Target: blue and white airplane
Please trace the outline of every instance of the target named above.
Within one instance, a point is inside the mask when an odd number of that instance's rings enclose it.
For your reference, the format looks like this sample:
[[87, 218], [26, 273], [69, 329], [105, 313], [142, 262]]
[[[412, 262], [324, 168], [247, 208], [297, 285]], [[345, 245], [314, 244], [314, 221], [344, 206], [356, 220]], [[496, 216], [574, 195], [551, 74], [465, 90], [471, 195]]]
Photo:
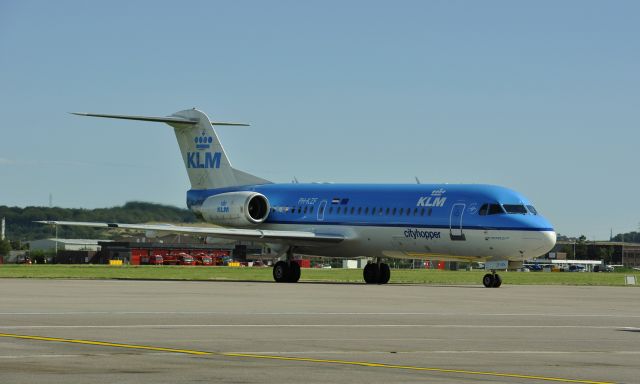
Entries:
[[444, 184], [414, 184], [400, 185], [378, 184], [277, 184], [236, 169], [231, 164], [212, 126], [219, 125], [242, 125], [246, 124], [213, 122], [201, 111], [193, 109], [177, 112], [168, 117], [156, 117], [83, 113], [76, 115], [167, 123], [174, 129], [192, 187], [187, 193], [187, 206], [206, 222], [220, 227], [196, 227], [165, 225], [48, 221], [42, 223], [178, 233], [188, 233], [215, 238], [249, 241], [266, 244], [278, 254], [280, 259], [273, 267], [273, 276], [276, 282], [298, 282], [301, 268], [294, 260], [294, 253], [339, 258], [371, 257], [374, 261], [363, 269], [365, 283], [384, 284], [390, 280], [390, 267], [382, 260], [389, 258], [482, 262], [492, 271], [483, 277], [484, 287], [499, 287], [502, 281], [496, 270], [513, 266], [546, 253], [554, 247], [557, 237], [552, 226], [525, 197], [510, 189], [489, 185]]

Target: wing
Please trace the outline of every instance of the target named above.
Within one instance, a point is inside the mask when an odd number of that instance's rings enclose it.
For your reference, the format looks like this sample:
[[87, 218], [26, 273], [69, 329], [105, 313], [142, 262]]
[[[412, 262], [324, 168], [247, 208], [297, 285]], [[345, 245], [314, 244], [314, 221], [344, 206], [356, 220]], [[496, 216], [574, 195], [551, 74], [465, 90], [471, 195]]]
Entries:
[[226, 239], [258, 242], [261, 243], [275, 243], [302, 246], [316, 246], [336, 244], [341, 242], [345, 239], [344, 236], [337, 234], [322, 234], [305, 231], [258, 230], [260, 229], [235, 229], [215, 227], [198, 227], [180, 226], [168, 224], [130, 224], [87, 222], [55, 221], [35, 221], [38, 223], [54, 225], [75, 226], [80, 226], [98, 228], [152, 231], [174, 233], [184, 233], [218, 237]]

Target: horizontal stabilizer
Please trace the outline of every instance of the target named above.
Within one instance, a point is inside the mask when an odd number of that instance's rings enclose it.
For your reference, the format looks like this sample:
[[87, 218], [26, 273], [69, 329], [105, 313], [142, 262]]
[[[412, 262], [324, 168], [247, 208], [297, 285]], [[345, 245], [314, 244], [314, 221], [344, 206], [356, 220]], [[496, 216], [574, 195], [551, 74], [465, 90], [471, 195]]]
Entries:
[[[124, 115], [102, 114], [89, 113], [75, 112], [71, 112], [71, 114], [82, 116], [97, 117], [119, 119], [134, 120], [154, 122], [161, 122], [169, 124], [185, 124], [194, 125], [198, 123], [198, 121], [179, 117], [170, 116], [166, 117], [156, 116], [146, 116]], [[249, 124], [228, 122], [210, 122], [211, 125], [228, 126], [249, 126]]]
[[197, 121], [187, 119], [178, 117], [165, 117], [143, 116], [122, 115], [100, 114], [88, 113], [70, 112], [75, 115], [95, 117], [110, 118], [118, 119], [135, 120], [155, 122], [173, 123], [188, 124], [194, 125], [198, 123]]
[[173, 128], [182, 157], [191, 185], [191, 189], [197, 190], [233, 187], [269, 183], [268, 181], [233, 168], [215, 130], [214, 125], [235, 126], [247, 126], [248, 124], [212, 121], [205, 113], [196, 109], [188, 109], [173, 113], [168, 116], [148, 116], [73, 112], [73, 115], [164, 123]]

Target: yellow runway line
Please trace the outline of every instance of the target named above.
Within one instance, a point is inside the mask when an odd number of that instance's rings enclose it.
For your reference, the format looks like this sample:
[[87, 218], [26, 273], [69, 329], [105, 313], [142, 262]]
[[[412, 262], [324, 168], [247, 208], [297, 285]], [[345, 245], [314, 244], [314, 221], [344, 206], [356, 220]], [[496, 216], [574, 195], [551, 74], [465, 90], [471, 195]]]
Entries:
[[156, 351], [172, 353], [178, 353], [192, 355], [212, 355], [243, 358], [276, 360], [327, 364], [369, 367], [406, 370], [484, 376], [501, 377], [564, 383], [585, 384], [616, 384], [611, 382], [594, 381], [577, 379], [572, 379], [510, 373], [476, 371], [452, 369], [428, 367], [410, 366], [368, 362], [364, 362], [343, 360], [291, 357], [271, 355], [225, 352], [212, 352], [182, 349], [167, 348], [139, 345], [96, 341], [76, 339], [71, 339], [37, 336], [0, 333], [0, 337], [31, 340], [58, 342], [132, 349]]
[[159, 351], [164, 352], [178, 353], [194, 355], [212, 355], [213, 353], [209, 352], [179, 349], [156, 347], [148, 346], [106, 342], [86, 340], [58, 338], [26, 335], [6, 334], [0, 334], [0, 337], [45, 341], [59, 342], [92, 345], [113, 347], [143, 350]]
[[409, 366], [379, 363], [338, 360], [325, 359], [305, 358], [278, 356], [251, 354], [235, 353], [220, 353], [220, 355], [229, 356], [281, 360], [319, 363], [374, 367], [407, 370], [436, 372], [443, 373], [454, 373], [470, 375], [478, 375], [500, 377], [515, 378], [532, 380], [549, 381], [567, 383], [592, 384], [616, 384], [611, 382], [594, 381], [586, 380], [559, 378], [539, 376], [508, 373], [492, 372], [475, 371], [428, 367]]

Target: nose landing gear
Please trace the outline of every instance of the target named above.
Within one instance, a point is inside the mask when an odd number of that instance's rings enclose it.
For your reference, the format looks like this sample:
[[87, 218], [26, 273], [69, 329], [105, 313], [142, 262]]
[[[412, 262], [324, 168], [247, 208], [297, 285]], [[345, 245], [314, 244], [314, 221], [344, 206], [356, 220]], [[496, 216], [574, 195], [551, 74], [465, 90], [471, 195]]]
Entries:
[[497, 274], [495, 270], [492, 270], [491, 273], [488, 273], [484, 275], [483, 280], [483, 285], [487, 288], [497, 288], [501, 286], [502, 282], [502, 281], [501, 277]]

